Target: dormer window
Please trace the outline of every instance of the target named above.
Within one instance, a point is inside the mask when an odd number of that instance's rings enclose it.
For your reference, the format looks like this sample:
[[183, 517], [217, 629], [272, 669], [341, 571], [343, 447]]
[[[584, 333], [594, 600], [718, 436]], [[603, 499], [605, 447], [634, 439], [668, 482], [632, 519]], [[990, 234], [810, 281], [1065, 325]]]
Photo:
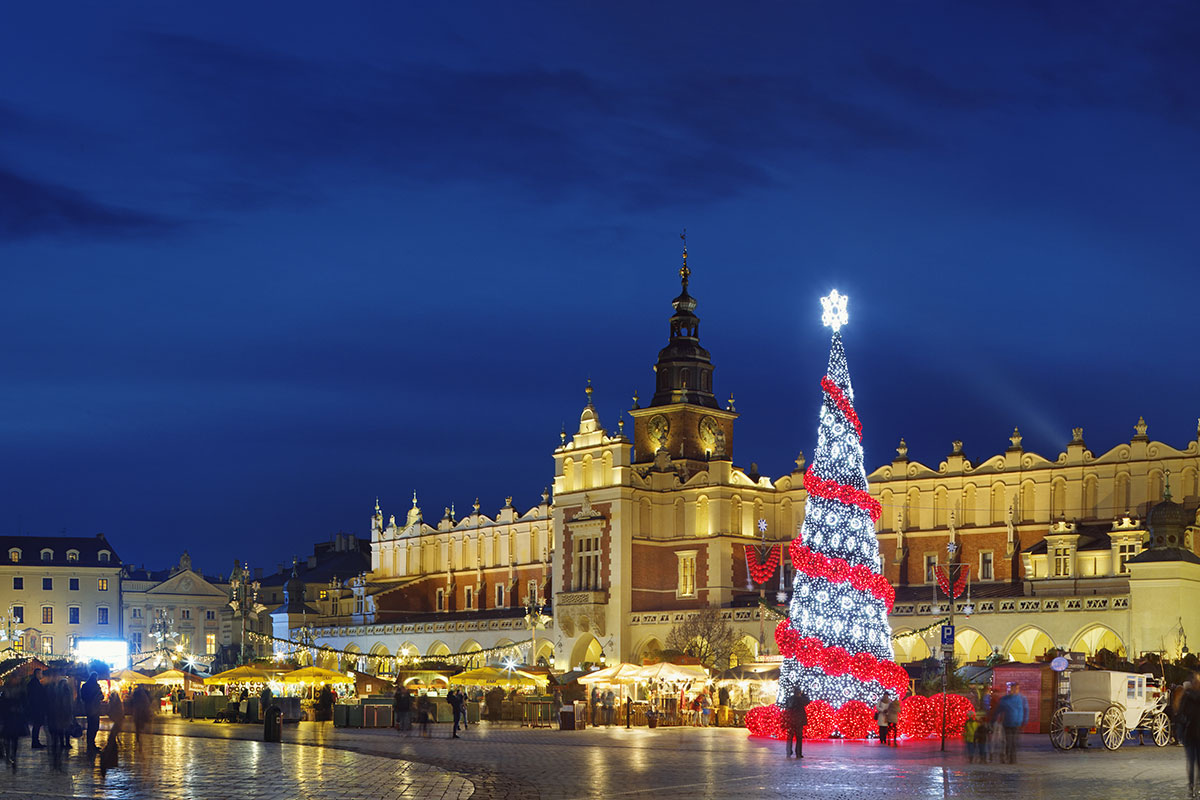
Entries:
[[41, 561], [46, 562], [52, 561], [54, 557], [54, 553], [52, 549], [47, 548], [41, 550], [40, 555]]
[[9, 551], [9, 557], [11, 562], [19, 562], [21, 558], [21, 550], [17, 548], [14, 548]]
[[101, 563], [109, 563], [111, 558], [111, 552], [106, 550], [101, 550], [98, 554], [98, 561]]
[[67, 551], [66, 557], [68, 562], [78, 562], [80, 554], [78, 550], [72, 549]]

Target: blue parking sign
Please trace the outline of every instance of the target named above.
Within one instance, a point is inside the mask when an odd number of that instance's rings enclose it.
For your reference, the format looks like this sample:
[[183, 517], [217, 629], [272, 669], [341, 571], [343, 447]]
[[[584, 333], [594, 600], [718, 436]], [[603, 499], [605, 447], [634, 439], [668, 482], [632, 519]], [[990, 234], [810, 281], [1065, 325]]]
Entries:
[[941, 644], [945, 646], [953, 646], [955, 637], [955, 629], [953, 625], [943, 625], [941, 629]]

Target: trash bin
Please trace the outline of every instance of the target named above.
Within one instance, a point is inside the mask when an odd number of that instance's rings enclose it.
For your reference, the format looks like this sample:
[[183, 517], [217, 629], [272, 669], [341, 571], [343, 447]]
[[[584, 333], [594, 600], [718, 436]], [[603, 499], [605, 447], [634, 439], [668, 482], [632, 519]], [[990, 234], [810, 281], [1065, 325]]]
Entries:
[[559, 710], [559, 726], [560, 730], [575, 730], [575, 711], [573, 705], [562, 705]]
[[281, 742], [282, 718], [282, 709], [277, 705], [272, 705], [264, 712], [264, 742]]

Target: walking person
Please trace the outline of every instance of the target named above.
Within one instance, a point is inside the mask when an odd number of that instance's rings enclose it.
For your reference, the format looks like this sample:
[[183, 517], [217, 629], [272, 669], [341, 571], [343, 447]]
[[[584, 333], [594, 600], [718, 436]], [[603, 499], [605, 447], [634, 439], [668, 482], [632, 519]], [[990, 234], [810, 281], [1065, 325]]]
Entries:
[[447, 695], [447, 700], [451, 708], [453, 719], [453, 725], [452, 738], [459, 739], [458, 733], [463, 715], [464, 711], [464, 696], [461, 690], [451, 690]]
[[962, 729], [962, 735], [966, 748], [968, 764], [974, 762], [978, 752], [978, 748], [976, 742], [976, 737], [979, 725], [975, 712], [973, 711], [969, 713]]
[[898, 695], [890, 700], [887, 713], [888, 731], [891, 746], [898, 746], [898, 731], [901, 708], [901, 704]]
[[796, 687], [788, 699], [784, 711], [783, 718], [786, 729], [787, 757], [792, 757], [794, 743], [796, 758], [803, 758], [802, 748], [803, 744], [803, 733], [807, 720], [806, 708], [809, 703], [809, 697], [800, 687]]
[[143, 732], [150, 722], [152, 714], [151, 698], [144, 686], [139, 685], [133, 691], [130, 701], [135, 732], [135, 742], [137, 747], [141, 748], [142, 736]]
[[41, 749], [45, 747], [39, 740], [39, 730], [45, 725], [47, 709], [47, 691], [41, 680], [42, 669], [34, 669], [26, 684], [25, 691], [24, 708], [27, 722], [31, 728], [31, 749]]
[[1008, 693], [999, 701], [1000, 708], [997, 717], [1004, 729], [1004, 748], [1002, 760], [1010, 764], [1015, 764], [1018, 738], [1021, 729], [1024, 725], [1028, 717], [1028, 705], [1026, 699], [1021, 695], [1019, 682], [1014, 682], [1009, 685]]
[[74, 695], [67, 677], [63, 676], [56, 682], [47, 687], [47, 706], [46, 725], [48, 733], [52, 769], [63, 770], [63, 752], [69, 747], [70, 729], [75, 720], [74, 711]]
[[11, 686], [6, 686], [0, 694], [0, 733], [3, 739], [4, 749], [4, 754], [11, 771], [15, 772], [17, 768], [19, 738], [28, 734], [27, 718], [25, 709], [21, 699]]
[[875, 720], [878, 727], [879, 744], [885, 746], [888, 744], [889, 725], [888, 720], [888, 710], [890, 706], [890, 700], [886, 692], [884, 693], [877, 702], [875, 710]]
[[1193, 673], [1190, 684], [1181, 695], [1175, 713], [1177, 735], [1184, 749], [1185, 754], [1189, 796], [1193, 798], [1197, 797], [1197, 772], [1200, 772], [1200, 671]]
[[417, 712], [420, 736], [423, 738], [429, 738], [429, 728], [431, 705], [427, 696], [423, 692], [419, 697], [417, 704]]
[[985, 716], [977, 716], [977, 723], [974, 738], [976, 749], [976, 753], [979, 763], [986, 763], [989, 759], [989, 739], [990, 729]]
[[319, 692], [317, 700], [314, 708], [316, 720], [322, 722], [331, 721], [333, 718], [334, 696], [332, 690], [328, 684], [323, 684]]
[[1004, 731], [1000, 719], [1002, 694], [998, 689], [994, 689], [988, 699], [988, 710], [985, 719], [988, 729], [988, 761], [1001, 761], [1004, 754]]
[[80, 687], [79, 697], [87, 722], [87, 750], [90, 755], [98, 751], [95, 740], [99, 727], [99, 720], [103, 693], [97, 679], [97, 673], [92, 672], [87, 681]]
[[407, 688], [401, 685], [397, 689], [394, 700], [394, 705], [397, 729], [411, 735], [411, 725], [412, 697]]

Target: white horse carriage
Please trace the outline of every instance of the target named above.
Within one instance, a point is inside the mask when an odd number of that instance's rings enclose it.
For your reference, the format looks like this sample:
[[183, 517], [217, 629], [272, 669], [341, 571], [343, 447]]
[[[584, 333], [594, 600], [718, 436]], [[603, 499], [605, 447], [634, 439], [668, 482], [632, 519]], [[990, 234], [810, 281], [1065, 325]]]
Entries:
[[1149, 675], [1112, 671], [1075, 671], [1061, 673], [1060, 680], [1069, 682], [1069, 692], [1060, 692], [1060, 697], [1069, 697], [1068, 701], [1054, 712], [1050, 726], [1050, 736], [1053, 746], [1060, 750], [1087, 746], [1087, 737], [1092, 730], [1098, 732], [1105, 747], [1110, 750], [1118, 749], [1134, 731], [1151, 738], [1157, 746], [1167, 746], [1171, 737], [1170, 726], [1166, 711], [1167, 697], [1162, 681]]

